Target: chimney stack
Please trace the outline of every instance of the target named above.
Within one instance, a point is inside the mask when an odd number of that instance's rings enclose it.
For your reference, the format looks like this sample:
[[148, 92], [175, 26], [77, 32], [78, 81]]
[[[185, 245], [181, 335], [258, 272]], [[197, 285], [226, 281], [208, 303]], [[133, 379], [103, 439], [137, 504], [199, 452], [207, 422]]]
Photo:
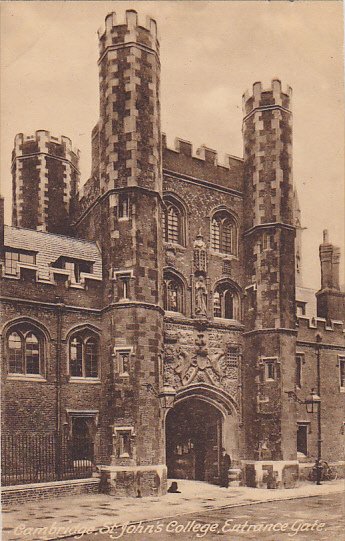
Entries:
[[339, 281], [339, 272], [340, 250], [339, 248], [332, 245], [329, 240], [328, 230], [323, 230], [323, 243], [320, 245], [319, 250], [321, 266], [321, 290], [328, 289], [340, 290]]

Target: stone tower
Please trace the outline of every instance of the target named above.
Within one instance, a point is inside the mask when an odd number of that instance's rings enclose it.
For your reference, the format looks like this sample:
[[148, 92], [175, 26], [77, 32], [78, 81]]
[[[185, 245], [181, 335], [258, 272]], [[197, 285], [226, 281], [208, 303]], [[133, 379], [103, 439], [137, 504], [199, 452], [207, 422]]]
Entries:
[[62, 234], [70, 234], [70, 216], [73, 210], [80, 175], [79, 170], [79, 151], [72, 148], [71, 140], [63, 136], [59, 138], [51, 136], [49, 132], [44, 130], [37, 130], [34, 136], [25, 136], [19, 133], [15, 138], [14, 149], [12, 155], [12, 185], [13, 193], [12, 222], [14, 226]]
[[[243, 101], [244, 116], [243, 127], [244, 149], [244, 189], [245, 193], [244, 208], [248, 209], [244, 221], [246, 299], [245, 316], [244, 395], [244, 415], [246, 430], [246, 456], [257, 461], [271, 459], [275, 461], [296, 459], [295, 433], [295, 404], [289, 402], [285, 391], [294, 389], [295, 359], [295, 268], [292, 169], [292, 116], [290, 108], [291, 88], [283, 93], [280, 80], [273, 80], [270, 90], [263, 90], [260, 82], [253, 85], [253, 95], [245, 95]], [[255, 474], [259, 475], [257, 465]]]
[[149, 18], [145, 25], [140, 25], [136, 11], [127, 10], [124, 22], [118, 21], [115, 13], [108, 14], [105, 21], [105, 30], [99, 32], [100, 118], [92, 133], [93, 145], [92, 179], [88, 183], [89, 193], [96, 194], [92, 203], [81, 200], [81, 214], [77, 222], [79, 234], [99, 240], [102, 248], [104, 275], [104, 338], [111, 353], [106, 394], [111, 397], [108, 406], [109, 418], [106, 422], [112, 426], [112, 452], [109, 473], [110, 484], [118, 494], [122, 490], [135, 496], [138, 489], [142, 495], [164, 491], [166, 486], [165, 449], [163, 422], [163, 412], [160, 406], [162, 387], [163, 312], [162, 305], [162, 237], [161, 233], [162, 199], [162, 177], [159, 89], [160, 67], [156, 22]]

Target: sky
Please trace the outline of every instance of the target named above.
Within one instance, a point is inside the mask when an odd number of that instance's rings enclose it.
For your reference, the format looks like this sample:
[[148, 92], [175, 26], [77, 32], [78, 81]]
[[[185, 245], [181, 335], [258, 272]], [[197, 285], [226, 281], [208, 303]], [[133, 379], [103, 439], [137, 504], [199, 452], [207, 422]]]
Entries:
[[67, 135], [81, 152], [82, 185], [90, 175], [91, 152], [90, 135], [99, 113], [98, 80], [98, 44], [97, 31], [110, 11], [116, 11], [121, 19], [126, 9], [136, 9], [140, 16], [152, 15], [157, 21], [161, 46], [161, 89], [162, 129], [167, 134], [168, 146], [173, 146], [175, 137], [191, 140], [195, 150], [203, 143], [218, 151], [221, 163], [224, 153], [242, 156], [242, 95], [256, 80], [268, 87], [272, 78], [280, 78], [284, 86], [288, 84], [293, 88], [294, 140], [294, 182], [298, 192], [303, 224], [303, 281], [305, 286], [318, 289], [320, 285], [320, 269], [318, 251], [323, 229], [328, 228], [331, 241], [342, 248], [341, 282], [344, 283], [344, 121], [343, 6], [341, 1], [244, 1], [196, 1], [119, 2], [83, 1], [1, 2], [1, 191], [5, 198], [5, 217], [8, 224], [11, 220], [11, 186], [10, 163], [15, 133], [33, 134], [37, 129], [48, 129], [53, 136]]

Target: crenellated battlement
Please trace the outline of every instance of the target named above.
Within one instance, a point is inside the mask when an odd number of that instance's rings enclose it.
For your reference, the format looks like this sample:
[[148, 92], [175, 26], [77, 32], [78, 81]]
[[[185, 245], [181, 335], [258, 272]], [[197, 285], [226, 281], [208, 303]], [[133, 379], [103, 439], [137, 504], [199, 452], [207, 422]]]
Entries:
[[[36, 130], [35, 135], [27, 135], [20, 133], [15, 136], [14, 143], [14, 153], [15, 157], [23, 156], [29, 153], [42, 153], [51, 154], [55, 156], [63, 157], [71, 162], [77, 169], [80, 155], [80, 152], [78, 148], [74, 147], [70, 138], [63, 135], [59, 137], [52, 136], [48, 130]], [[57, 149], [53, 145], [58, 145], [61, 149]]]
[[220, 167], [228, 169], [232, 166], [232, 161], [235, 160], [239, 162], [243, 162], [243, 159], [226, 153], [221, 160], [219, 160], [217, 151], [208, 147], [204, 144], [197, 148], [194, 153], [193, 145], [190, 141], [180, 138], [175, 138], [173, 147], [168, 146], [167, 141], [166, 134], [162, 134], [162, 146], [163, 148], [185, 156], [191, 158], [197, 159], [215, 167]]
[[298, 325], [299, 329], [310, 329], [315, 332], [319, 331], [326, 332], [332, 332], [339, 333], [341, 336], [345, 331], [345, 326], [343, 321], [336, 320], [332, 320], [328, 321], [325, 318], [315, 317], [310, 318], [306, 316], [298, 316]]
[[159, 54], [159, 41], [157, 29], [157, 24], [155, 20], [148, 15], [144, 22], [138, 17], [138, 13], [134, 10], [127, 10], [122, 18], [116, 12], [109, 13], [105, 19], [105, 25], [98, 30], [100, 57], [108, 47], [114, 47], [128, 43], [137, 43], [143, 46], [152, 49]]
[[263, 88], [262, 83], [260, 82], [254, 82], [252, 89], [252, 95], [248, 90], [243, 94], [242, 99], [243, 113], [245, 117], [251, 113], [254, 110], [258, 108], [269, 108], [273, 106], [279, 106], [285, 109], [290, 110], [292, 94], [292, 89], [289, 85], [283, 91], [281, 81], [278, 79], [273, 79], [270, 88]]

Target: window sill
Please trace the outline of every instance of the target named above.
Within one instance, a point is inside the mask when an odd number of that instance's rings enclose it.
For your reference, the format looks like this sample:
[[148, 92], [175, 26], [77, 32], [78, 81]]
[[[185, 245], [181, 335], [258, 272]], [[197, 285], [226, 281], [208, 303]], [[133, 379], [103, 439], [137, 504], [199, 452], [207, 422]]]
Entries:
[[77, 383], [96, 384], [100, 384], [101, 382], [102, 381], [98, 378], [94, 378], [78, 377], [70, 377], [69, 382], [72, 383]]
[[7, 379], [10, 380], [23, 381], [46, 382], [47, 380], [42, 376], [38, 374], [14, 374], [10, 373], [12, 374], [8, 374]]
[[340, 393], [345, 393], [345, 387], [340, 387]]

